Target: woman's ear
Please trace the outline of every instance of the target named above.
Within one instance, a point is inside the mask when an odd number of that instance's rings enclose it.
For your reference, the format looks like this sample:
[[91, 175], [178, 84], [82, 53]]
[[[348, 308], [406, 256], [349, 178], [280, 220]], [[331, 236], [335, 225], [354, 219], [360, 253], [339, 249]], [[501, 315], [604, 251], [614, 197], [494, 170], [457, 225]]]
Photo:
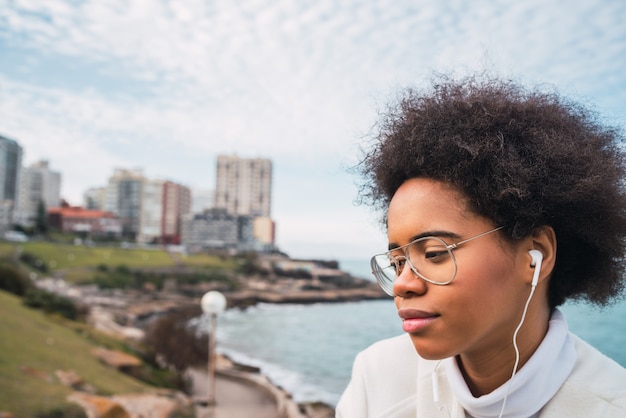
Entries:
[[[540, 252], [542, 257], [540, 265], [540, 270], [538, 276], [538, 283], [542, 283], [545, 279], [549, 278], [554, 268], [556, 262], [557, 244], [556, 235], [554, 229], [550, 226], [543, 226], [536, 229], [531, 237], [529, 238], [531, 247], [529, 250], [535, 250]], [[529, 253], [529, 265], [534, 269], [536, 264], [533, 260], [533, 256]]]

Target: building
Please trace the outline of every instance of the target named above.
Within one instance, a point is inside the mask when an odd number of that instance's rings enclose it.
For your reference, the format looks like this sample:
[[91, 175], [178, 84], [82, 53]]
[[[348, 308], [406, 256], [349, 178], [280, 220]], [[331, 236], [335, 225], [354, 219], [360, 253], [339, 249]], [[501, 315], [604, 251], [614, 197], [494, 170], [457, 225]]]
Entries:
[[269, 217], [271, 213], [272, 167], [270, 159], [246, 159], [235, 156], [219, 155], [217, 159], [216, 182], [214, 206], [219, 209], [225, 209], [229, 214], [259, 217]]
[[[214, 208], [224, 211], [228, 214], [238, 216], [239, 228], [239, 241], [237, 246], [239, 250], [270, 251], [274, 249], [275, 225], [271, 218], [272, 176], [272, 162], [268, 159], [256, 158], [252, 159], [240, 158], [235, 155], [229, 156], [220, 154], [217, 159], [215, 195], [214, 200]], [[211, 220], [207, 222], [217, 222], [217, 220]]]
[[50, 169], [48, 161], [43, 160], [33, 164], [29, 167], [23, 168], [21, 177], [19, 193], [19, 199], [15, 216], [14, 222], [26, 227], [31, 227], [35, 225], [42, 203], [44, 211], [41, 214], [45, 216], [45, 209], [60, 206], [61, 200], [60, 192], [61, 184], [61, 173]]
[[0, 236], [4, 236], [6, 232], [11, 230], [13, 225], [13, 206], [12, 201], [6, 200], [0, 202]]
[[92, 210], [79, 207], [72, 207], [66, 206], [48, 209], [48, 226], [65, 233], [72, 233], [83, 234], [87, 237], [92, 238], [103, 238], [116, 239], [121, 237], [122, 233], [122, 222], [112, 213], [99, 210]]
[[146, 179], [144, 182], [141, 199], [141, 211], [139, 221], [139, 233], [137, 237], [137, 242], [144, 243], [149, 243], [158, 242], [162, 234], [161, 229], [163, 210], [163, 180], [150, 180]]
[[269, 252], [274, 249], [272, 244], [261, 242], [255, 237], [255, 222], [258, 218], [247, 216], [230, 214], [224, 209], [213, 208], [198, 214], [187, 216], [183, 222], [182, 235], [182, 244], [191, 252], [210, 250], [229, 250], [237, 252], [253, 251], [262, 252]]
[[224, 209], [209, 209], [200, 214], [195, 214], [188, 217], [183, 223], [182, 242], [191, 252], [209, 249], [236, 249], [238, 245], [240, 236], [239, 227], [239, 216], [229, 213]]
[[105, 206], [105, 202], [107, 187], [93, 187], [84, 192], [83, 196], [84, 202], [84, 208], [92, 210], [103, 210]]
[[274, 250], [275, 238], [275, 222], [271, 218], [267, 217], [256, 217], [253, 221], [253, 233], [254, 239], [258, 244], [262, 251], [269, 252]]
[[17, 202], [19, 198], [19, 187], [21, 175], [22, 161], [22, 147], [16, 141], [0, 135], [0, 201], [8, 200]]
[[107, 186], [103, 188], [92, 188], [86, 191], [84, 195], [86, 207], [110, 212], [118, 216], [122, 224], [122, 234], [125, 239], [144, 243], [179, 244], [181, 240], [182, 218], [191, 212], [192, 198], [190, 188], [170, 181], [150, 179], [146, 178], [141, 169], [128, 170], [124, 169], [116, 169], [110, 178]]
[[163, 208], [161, 220], [161, 242], [167, 244], [180, 244], [182, 232], [182, 219], [191, 213], [192, 201], [191, 191], [188, 187], [169, 181], [165, 181], [163, 185]]
[[180, 244], [182, 231], [182, 219], [191, 212], [191, 190], [187, 187], [170, 181], [156, 180], [145, 180], [142, 193], [139, 233], [137, 238], [138, 242], [147, 243]]
[[12, 229], [14, 221], [15, 210], [19, 199], [19, 184], [21, 176], [22, 160], [22, 148], [17, 142], [4, 136], [0, 136], [0, 204], [2, 208], [2, 215], [0, 218], [0, 230], [5, 231]]
[[122, 236], [127, 239], [134, 241], [139, 233], [142, 194], [145, 178], [141, 169], [130, 170], [124, 169], [116, 169], [110, 178], [105, 192], [104, 203], [104, 211], [110, 212], [118, 216], [122, 224]]

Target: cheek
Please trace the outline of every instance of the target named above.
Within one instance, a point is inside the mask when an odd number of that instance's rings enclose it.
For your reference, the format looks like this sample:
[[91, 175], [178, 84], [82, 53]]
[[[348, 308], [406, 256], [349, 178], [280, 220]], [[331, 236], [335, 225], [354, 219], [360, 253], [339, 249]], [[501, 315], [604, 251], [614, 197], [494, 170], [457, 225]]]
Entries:
[[460, 290], [457, 294], [461, 300], [458, 302], [464, 305], [471, 304], [474, 309], [482, 310], [488, 305], [496, 304], [499, 302], [507, 303], [508, 298], [507, 295], [514, 293], [517, 287], [513, 276], [511, 266], [507, 259], [500, 259], [494, 260], [490, 260], [467, 262], [460, 266], [455, 282], [459, 286]]

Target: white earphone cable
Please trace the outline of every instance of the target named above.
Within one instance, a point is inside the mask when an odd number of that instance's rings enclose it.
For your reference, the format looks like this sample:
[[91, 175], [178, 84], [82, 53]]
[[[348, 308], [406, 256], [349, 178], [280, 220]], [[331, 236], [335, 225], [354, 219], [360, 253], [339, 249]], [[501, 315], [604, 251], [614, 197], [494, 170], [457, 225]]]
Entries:
[[433, 400], [435, 404], [438, 408], [440, 412], [446, 412], [448, 418], [451, 418], [450, 412], [447, 407], [439, 402], [439, 385], [437, 371], [440, 365], [441, 361], [440, 359], [435, 366], [431, 376], [432, 377], [433, 391]]
[[514, 333], [513, 339], [513, 343], [516, 355], [516, 358], [511, 377], [509, 381], [499, 416], [499, 418], [502, 418], [505, 408], [507, 400], [517, 369], [519, 363], [520, 357], [519, 349], [517, 345], [517, 335], [523, 324], [526, 316], [529, 304], [533, 296], [536, 286], [537, 285], [532, 285], [530, 294], [526, 302], [521, 320], [516, 329]]

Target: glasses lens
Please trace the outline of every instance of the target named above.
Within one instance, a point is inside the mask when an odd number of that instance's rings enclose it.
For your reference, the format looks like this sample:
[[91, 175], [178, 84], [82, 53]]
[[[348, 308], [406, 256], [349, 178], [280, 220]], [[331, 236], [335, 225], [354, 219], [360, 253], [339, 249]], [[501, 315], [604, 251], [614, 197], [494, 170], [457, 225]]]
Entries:
[[371, 264], [372, 272], [376, 278], [379, 285], [389, 296], [394, 296], [393, 287], [394, 281], [397, 276], [396, 271], [396, 266], [389, 254], [381, 254], [374, 256], [371, 260]]
[[405, 267], [410, 266], [404, 258], [405, 257], [409, 260], [414, 274], [429, 282], [441, 285], [449, 284], [456, 276], [457, 266], [452, 252], [444, 241], [435, 237], [427, 237], [411, 242], [404, 251], [399, 250], [374, 256], [371, 261], [372, 271], [382, 289], [389, 295], [394, 296], [393, 287], [395, 280]]
[[426, 237], [415, 241], [410, 244], [406, 250], [406, 255], [418, 275], [427, 281], [437, 284], [447, 284], [451, 282], [456, 274], [456, 262], [452, 253], [448, 246], [442, 239], [435, 237]]

